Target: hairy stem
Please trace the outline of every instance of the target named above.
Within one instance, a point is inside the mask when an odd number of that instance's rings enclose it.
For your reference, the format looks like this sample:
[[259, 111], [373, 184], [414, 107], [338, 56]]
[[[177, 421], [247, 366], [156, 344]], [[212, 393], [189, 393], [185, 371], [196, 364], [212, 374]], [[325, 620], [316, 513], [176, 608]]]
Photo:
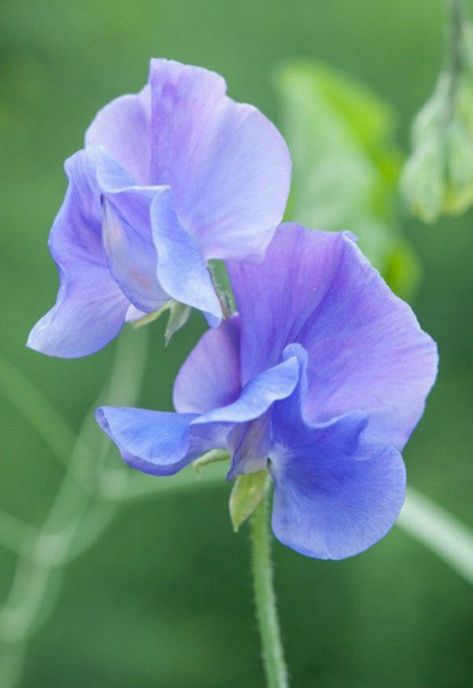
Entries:
[[251, 531], [252, 565], [256, 611], [262, 647], [262, 653], [266, 678], [267, 688], [288, 688], [288, 679], [280, 633], [273, 582], [273, 574], [271, 558], [271, 536], [268, 524], [268, 496], [266, 495], [251, 517]]

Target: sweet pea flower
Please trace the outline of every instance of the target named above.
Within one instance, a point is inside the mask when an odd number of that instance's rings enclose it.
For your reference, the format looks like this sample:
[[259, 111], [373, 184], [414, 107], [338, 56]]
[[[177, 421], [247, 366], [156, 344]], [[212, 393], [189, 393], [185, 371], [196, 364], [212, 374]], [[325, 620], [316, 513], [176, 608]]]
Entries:
[[393, 294], [347, 233], [314, 232], [288, 223], [279, 228], [262, 265], [231, 262], [228, 268], [239, 313], [205, 334], [182, 367], [174, 387], [175, 414], [138, 409], [105, 407], [97, 410], [97, 421], [118, 447], [125, 461], [135, 468], [160, 477], [173, 474], [210, 449], [226, 449], [232, 457], [228, 478], [268, 469], [274, 484], [272, 530], [280, 541], [304, 555], [325, 559], [339, 559], [362, 552], [386, 534], [398, 516], [405, 496], [405, 470], [401, 451], [423, 412], [425, 400], [437, 374], [436, 344], [422, 331], [410, 307]]
[[236, 103], [226, 95], [225, 79], [212, 71], [161, 59], [152, 59], [148, 83], [138, 94], [121, 96], [100, 110], [86, 133], [85, 147], [66, 161], [65, 168], [69, 181], [66, 197], [51, 229], [49, 248], [59, 271], [60, 285], [56, 304], [34, 327], [27, 342], [30, 347], [48, 355], [70, 358], [92, 354], [113, 339], [126, 321], [157, 311], [172, 300], [202, 310], [211, 326], [217, 326], [223, 314], [207, 268], [208, 259], [261, 260], [284, 213], [290, 182], [290, 159], [285, 142], [273, 124], [253, 106]]

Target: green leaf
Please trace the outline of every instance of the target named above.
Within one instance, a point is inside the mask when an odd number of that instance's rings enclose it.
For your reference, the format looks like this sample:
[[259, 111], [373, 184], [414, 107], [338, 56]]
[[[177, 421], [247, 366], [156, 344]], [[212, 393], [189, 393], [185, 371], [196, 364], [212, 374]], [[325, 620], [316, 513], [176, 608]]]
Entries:
[[[336, 231], [348, 229], [358, 236], [360, 247], [384, 275], [403, 241], [396, 225], [397, 192], [402, 156], [394, 141], [394, 117], [392, 111], [366, 88], [347, 76], [319, 62], [297, 60], [286, 63], [276, 74], [276, 84], [282, 108], [282, 126], [293, 158], [293, 184], [288, 209], [288, 216], [309, 227]], [[408, 276], [404, 284], [402, 272], [397, 274], [395, 288], [406, 294], [412, 281]], [[410, 263], [415, 262], [415, 257], [411, 252]]]
[[260, 502], [264, 495], [268, 481], [269, 475], [266, 469], [255, 473], [245, 475], [241, 475], [236, 478], [231, 494], [229, 505], [231, 521], [236, 533], [239, 528], [252, 514]]

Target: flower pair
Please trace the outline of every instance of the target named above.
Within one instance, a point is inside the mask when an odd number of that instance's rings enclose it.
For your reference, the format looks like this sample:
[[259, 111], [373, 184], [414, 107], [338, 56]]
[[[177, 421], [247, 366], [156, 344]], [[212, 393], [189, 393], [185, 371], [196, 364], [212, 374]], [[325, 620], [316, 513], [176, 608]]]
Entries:
[[[69, 161], [70, 188], [51, 235], [52, 252], [62, 275], [57, 306], [34, 328], [29, 344], [48, 353], [66, 356], [84, 355], [101, 347], [117, 333], [124, 321], [157, 310], [171, 299], [203, 310], [211, 326], [184, 364], [174, 384], [175, 413], [111, 407], [99, 409], [96, 417], [131, 466], [154, 475], [171, 475], [211, 449], [225, 449], [231, 456], [229, 479], [267, 469], [274, 482], [273, 531], [281, 541], [307, 556], [338, 559], [361, 552], [382, 537], [395, 522], [405, 495], [405, 469], [400, 453], [423, 411], [426, 396], [435, 379], [437, 360], [435, 344], [420, 328], [410, 308], [395, 296], [359, 251], [351, 234], [310, 231], [291, 223], [278, 226], [287, 198], [290, 165], [284, 142], [272, 125], [252, 107], [234, 104], [226, 95], [222, 78], [204, 70], [159, 60], [152, 62], [150, 84], [138, 95], [119, 98], [100, 112], [87, 135], [87, 147]], [[225, 259], [238, 313], [219, 324], [222, 314], [205, 264], [211, 258]]]

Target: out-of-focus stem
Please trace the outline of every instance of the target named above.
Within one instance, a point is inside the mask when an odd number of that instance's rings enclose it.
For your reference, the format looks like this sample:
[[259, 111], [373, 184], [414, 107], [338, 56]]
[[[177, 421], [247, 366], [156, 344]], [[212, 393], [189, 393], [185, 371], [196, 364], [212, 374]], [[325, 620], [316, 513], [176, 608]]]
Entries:
[[449, 11], [450, 15], [448, 45], [447, 66], [449, 79], [448, 86], [448, 109], [446, 113], [446, 122], [449, 122], [455, 109], [459, 82], [463, 66], [463, 34], [466, 20], [464, 0], [448, 0]]

